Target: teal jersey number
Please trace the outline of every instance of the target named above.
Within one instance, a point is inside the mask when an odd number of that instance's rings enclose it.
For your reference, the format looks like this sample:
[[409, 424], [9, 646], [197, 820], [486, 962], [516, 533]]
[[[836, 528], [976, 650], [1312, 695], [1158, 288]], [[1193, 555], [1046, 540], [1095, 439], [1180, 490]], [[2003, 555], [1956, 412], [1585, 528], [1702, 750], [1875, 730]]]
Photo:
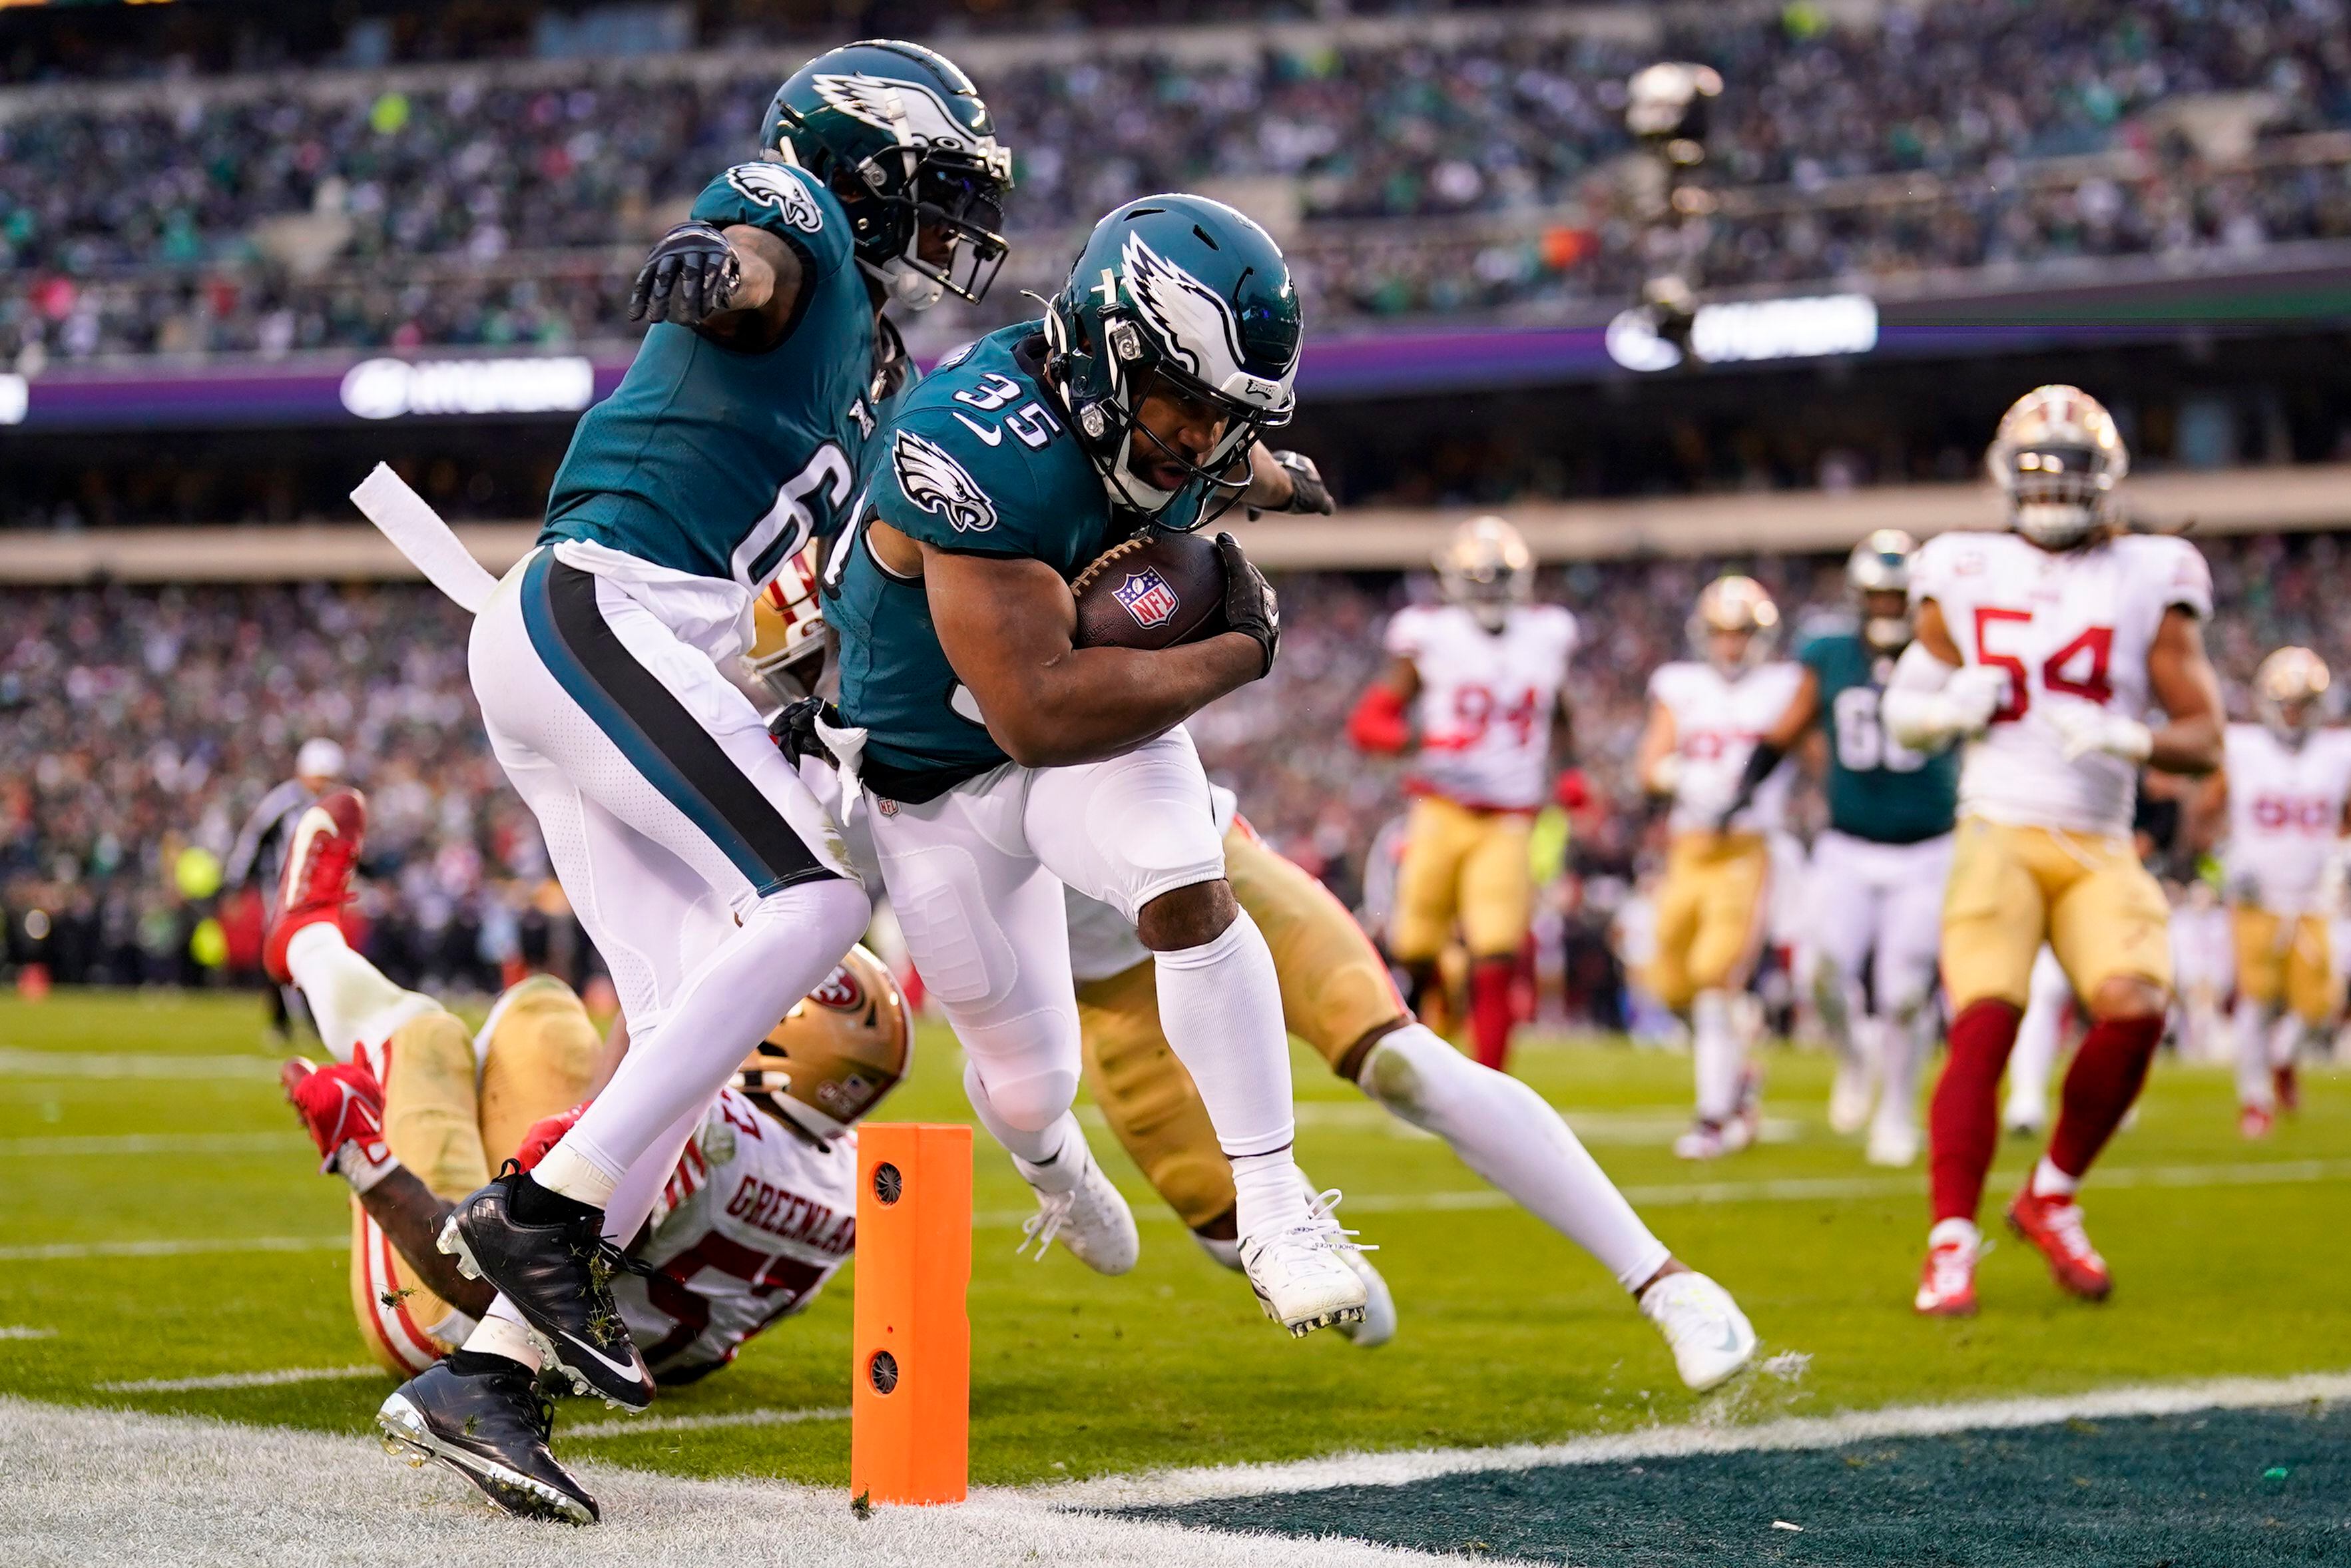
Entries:
[[1913, 843], [1951, 831], [1956, 809], [1958, 758], [1950, 748], [1927, 754], [1906, 747], [1886, 733], [1881, 720], [1878, 661], [1856, 633], [1842, 632], [1818, 636], [1804, 645], [1798, 656], [1815, 674], [1830, 763], [1824, 787], [1832, 826], [1838, 831], [1876, 842]]
[[616, 392], [582, 416], [551, 490], [541, 540], [588, 539], [664, 567], [757, 590], [812, 536], [831, 531], [854, 489], [858, 463], [877, 423], [870, 405], [877, 331], [871, 298], [852, 257], [848, 219], [820, 182], [783, 164], [750, 163], [727, 171], [703, 192], [692, 215], [719, 226], [753, 225], [783, 240], [801, 260], [803, 291], [797, 319], [778, 344], [758, 354], [728, 350], [684, 325], [653, 325]]

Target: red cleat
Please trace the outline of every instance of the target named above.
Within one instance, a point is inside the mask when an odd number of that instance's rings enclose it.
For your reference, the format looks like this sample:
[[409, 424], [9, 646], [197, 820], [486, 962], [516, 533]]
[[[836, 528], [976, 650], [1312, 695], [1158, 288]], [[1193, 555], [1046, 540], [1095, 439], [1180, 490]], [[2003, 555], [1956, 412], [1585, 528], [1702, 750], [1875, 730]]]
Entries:
[[2272, 1068], [2272, 1076], [2275, 1103], [2280, 1113], [2292, 1113], [2299, 1110], [2299, 1089], [2297, 1070], [2293, 1062]]
[[342, 905], [350, 900], [350, 881], [366, 832], [365, 798], [356, 789], [340, 787], [327, 792], [298, 819], [287, 849], [277, 906], [265, 937], [264, 967], [270, 978], [283, 986], [293, 982], [287, 963], [287, 946], [293, 934], [306, 925], [338, 919]]
[[2239, 1131], [2241, 1137], [2248, 1140], [2259, 1140], [2270, 1136], [2273, 1127], [2273, 1116], [2272, 1111], [2257, 1106], [2245, 1106], [2241, 1110]]
[[334, 1172], [341, 1149], [357, 1142], [367, 1162], [378, 1165], [389, 1156], [382, 1125], [383, 1100], [381, 1087], [363, 1064], [356, 1062], [333, 1064], [321, 1069], [304, 1058], [287, 1061], [281, 1071], [282, 1086], [322, 1155], [321, 1175]]
[[2028, 1189], [2018, 1196], [2006, 1213], [2011, 1230], [2036, 1247], [2048, 1261], [2054, 1280], [2066, 1291], [2087, 1301], [2104, 1301], [2112, 1290], [2111, 1277], [2105, 1261], [2087, 1239], [2078, 1203], [2069, 1197], [2037, 1197]]
[[1961, 1218], [1939, 1222], [1930, 1233], [1930, 1244], [1913, 1308], [1920, 1315], [1945, 1317], [1971, 1317], [1976, 1314], [1975, 1268], [1982, 1248], [1974, 1226]]

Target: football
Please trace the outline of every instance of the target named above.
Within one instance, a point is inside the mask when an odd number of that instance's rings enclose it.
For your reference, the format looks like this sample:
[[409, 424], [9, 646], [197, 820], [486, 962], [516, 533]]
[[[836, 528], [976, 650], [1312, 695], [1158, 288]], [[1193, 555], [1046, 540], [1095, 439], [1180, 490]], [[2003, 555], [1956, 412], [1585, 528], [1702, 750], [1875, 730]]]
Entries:
[[1163, 649], [1209, 635], [1223, 627], [1224, 567], [1210, 536], [1154, 530], [1114, 545], [1083, 569], [1071, 585], [1077, 607], [1075, 646], [1115, 646], [1146, 651]]

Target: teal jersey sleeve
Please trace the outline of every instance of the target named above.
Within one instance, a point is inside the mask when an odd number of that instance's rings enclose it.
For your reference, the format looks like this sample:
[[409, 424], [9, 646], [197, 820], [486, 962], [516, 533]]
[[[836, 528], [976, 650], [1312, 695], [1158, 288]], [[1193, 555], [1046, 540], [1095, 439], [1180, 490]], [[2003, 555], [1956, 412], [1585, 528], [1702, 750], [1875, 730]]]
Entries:
[[953, 413], [935, 407], [908, 406], [884, 433], [874, 464], [871, 504], [875, 516], [910, 537], [940, 549], [959, 552], [1023, 558], [1042, 557], [1033, 483], [1024, 463], [991, 449], [961, 425]]
[[826, 278], [852, 263], [853, 240], [846, 216], [836, 199], [810, 174], [793, 166], [757, 161], [730, 168], [711, 182], [694, 204], [690, 217], [723, 228], [739, 224], [765, 229], [799, 251], [810, 285]]

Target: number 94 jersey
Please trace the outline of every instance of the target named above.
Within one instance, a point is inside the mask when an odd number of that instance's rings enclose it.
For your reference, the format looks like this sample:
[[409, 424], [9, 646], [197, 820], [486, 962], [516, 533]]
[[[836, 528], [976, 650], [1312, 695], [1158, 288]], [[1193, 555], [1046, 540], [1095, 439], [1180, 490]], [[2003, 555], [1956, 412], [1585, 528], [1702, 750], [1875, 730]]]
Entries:
[[2092, 752], [2068, 763], [2048, 713], [2059, 705], [2085, 703], [2136, 719], [2149, 707], [2147, 658], [2165, 613], [2175, 604], [2203, 619], [2212, 610], [2210, 568], [2193, 545], [2174, 537], [2125, 534], [2064, 553], [2045, 551], [2015, 533], [1954, 532], [1929, 540], [1915, 559], [1911, 588], [1912, 602], [1936, 601], [1964, 663], [2007, 671], [2009, 691], [1986, 733], [1968, 746], [1959, 788], [1960, 811], [1997, 822], [2110, 835], [2129, 832], [2137, 790], [2134, 765], [2110, 755]]
[[1878, 843], [1910, 844], [1951, 832], [1956, 807], [1958, 756], [1950, 747], [1928, 754], [1906, 748], [1886, 733], [1880, 718], [1880, 697], [1893, 661], [1873, 652], [1856, 632], [1836, 632], [1813, 637], [1798, 650], [1798, 660], [1813, 673], [1817, 683], [1820, 722], [1825, 733], [1829, 761], [1824, 790], [1832, 827], [1841, 833]]
[[1416, 714], [1420, 742], [1409, 781], [1413, 788], [1473, 808], [1531, 810], [1543, 803], [1553, 719], [1579, 632], [1573, 612], [1555, 605], [1512, 605], [1500, 632], [1489, 632], [1465, 607], [1416, 604], [1393, 616], [1384, 635], [1387, 653], [1412, 663], [1421, 682]]

